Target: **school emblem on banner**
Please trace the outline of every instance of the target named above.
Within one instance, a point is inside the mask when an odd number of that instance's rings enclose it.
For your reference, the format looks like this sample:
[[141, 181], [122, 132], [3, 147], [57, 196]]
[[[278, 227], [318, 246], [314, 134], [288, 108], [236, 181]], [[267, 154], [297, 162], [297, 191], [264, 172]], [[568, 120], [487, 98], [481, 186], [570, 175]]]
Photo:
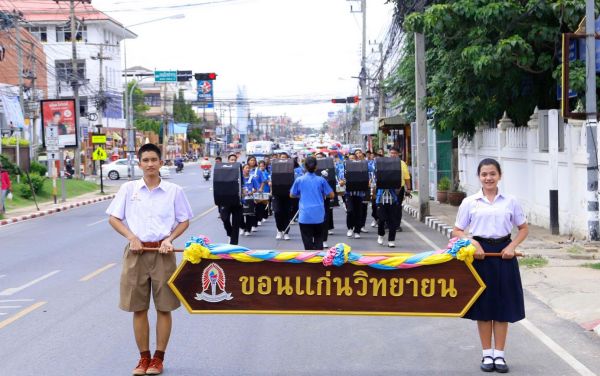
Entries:
[[[233, 299], [230, 293], [225, 292], [226, 277], [224, 271], [220, 266], [214, 263], [210, 263], [202, 272], [202, 286], [203, 290], [202, 293], [196, 293], [195, 299], [200, 301], [205, 300], [203, 301], [214, 303]], [[222, 292], [217, 293], [217, 288]], [[210, 290], [210, 293], [207, 291]]]

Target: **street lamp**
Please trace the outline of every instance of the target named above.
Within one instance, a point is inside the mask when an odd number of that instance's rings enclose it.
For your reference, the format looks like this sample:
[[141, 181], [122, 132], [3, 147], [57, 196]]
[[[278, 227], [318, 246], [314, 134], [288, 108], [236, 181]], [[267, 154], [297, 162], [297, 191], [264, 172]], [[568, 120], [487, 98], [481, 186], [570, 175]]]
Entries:
[[[124, 36], [126, 27], [127, 28], [169, 19], [181, 19], [185, 18], [185, 14], [176, 14], [170, 16], [158, 18], [130, 25], [124, 26], [122, 30], [123, 40], [124, 71], [125, 73], [125, 88], [124, 92], [125, 96], [124, 101], [125, 101], [126, 123], [128, 137], [127, 135], [128, 152], [127, 156], [128, 160], [129, 172], [130, 179], [133, 179], [135, 174], [134, 166], [135, 142], [135, 130], [132, 119], [133, 107], [132, 100], [129, 100], [130, 94], [127, 93], [128, 85], [127, 60], [126, 49], [126, 41]], [[134, 85], [131, 90], [131, 93], [133, 92]]]

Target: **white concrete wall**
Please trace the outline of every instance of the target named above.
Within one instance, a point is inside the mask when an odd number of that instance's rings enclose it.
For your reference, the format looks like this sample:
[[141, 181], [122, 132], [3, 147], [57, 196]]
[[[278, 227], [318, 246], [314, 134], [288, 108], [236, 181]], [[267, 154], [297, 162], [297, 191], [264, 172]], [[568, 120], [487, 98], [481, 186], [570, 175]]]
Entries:
[[539, 152], [537, 114], [534, 114], [526, 127], [516, 127], [509, 121], [500, 121], [497, 128], [478, 129], [473, 139], [469, 141], [463, 138], [459, 139], [459, 173], [461, 186], [469, 195], [475, 193], [480, 187], [477, 171], [478, 162], [487, 157], [500, 161], [503, 173], [500, 185], [502, 190], [517, 197], [524, 207], [529, 223], [549, 228], [549, 192], [553, 174], [558, 174], [559, 208], [559, 219], [560, 233], [573, 235], [579, 238], [586, 238], [587, 232], [586, 172], [588, 158], [586, 150], [585, 133], [582, 121], [571, 121], [565, 125], [565, 149], [557, 154], [558, 171], [551, 171], [549, 152]]
[[[100, 64], [98, 60], [92, 60], [91, 56], [97, 56], [100, 51], [100, 44], [104, 44], [103, 49], [103, 55], [110, 58], [103, 61], [104, 86], [105, 91], [123, 92], [123, 87], [121, 55], [119, 46], [109, 46], [115, 45], [123, 38], [119, 35], [114, 33], [114, 26], [109, 33], [109, 21], [87, 21], [87, 42], [77, 42], [77, 58], [85, 60], [86, 72], [86, 77], [90, 81], [79, 88], [80, 97], [88, 97], [88, 113], [98, 112], [93, 102], [99, 91]], [[72, 56], [72, 47], [71, 42], [56, 42], [56, 25], [46, 24], [39, 24], [47, 27], [48, 42], [43, 44], [47, 59], [48, 77], [48, 98], [68, 97], [73, 95], [70, 85], [65, 82], [56, 82], [55, 60], [69, 60]], [[119, 127], [124, 127], [124, 121], [110, 119], [108, 123], [104, 120], [104, 124], [114, 128]], [[81, 118], [82, 126], [88, 125], [88, 120]]]

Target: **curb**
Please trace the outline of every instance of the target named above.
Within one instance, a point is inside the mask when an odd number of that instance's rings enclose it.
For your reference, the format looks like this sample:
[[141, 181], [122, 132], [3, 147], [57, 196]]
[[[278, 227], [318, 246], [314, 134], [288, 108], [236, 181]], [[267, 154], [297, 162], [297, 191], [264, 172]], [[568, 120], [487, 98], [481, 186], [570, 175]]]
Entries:
[[[433, 216], [426, 216], [425, 219], [425, 224], [432, 229], [439, 232], [445, 236], [449, 239], [452, 237], [452, 231], [453, 227], [448, 225], [440, 220]], [[413, 217], [419, 220], [419, 213], [417, 209], [408, 204], [403, 204], [403, 210]]]
[[39, 211], [26, 215], [19, 216], [13, 218], [0, 220], [0, 226], [11, 224], [44, 216], [53, 214], [75, 208], [111, 199], [115, 197], [115, 194], [111, 194], [100, 198], [90, 199], [70, 204], [65, 204], [59, 207], [54, 208], [49, 210]]

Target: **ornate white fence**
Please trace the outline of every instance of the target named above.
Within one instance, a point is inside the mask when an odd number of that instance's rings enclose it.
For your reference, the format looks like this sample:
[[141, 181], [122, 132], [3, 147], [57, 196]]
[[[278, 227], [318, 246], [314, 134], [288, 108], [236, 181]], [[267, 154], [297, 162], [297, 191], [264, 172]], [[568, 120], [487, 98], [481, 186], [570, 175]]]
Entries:
[[564, 124], [564, 142], [557, 155], [551, 155], [544, 146], [544, 131], [547, 138], [547, 127], [543, 127], [543, 111], [536, 110], [526, 126], [516, 127], [505, 115], [499, 122], [496, 128], [478, 128], [473, 140], [461, 139], [459, 143], [459, 175], [461, 187], [469, 194], [475, 193], [481, 187], [476, 173], [478, 163], [484, 158], [493, 158], [499, 161], [503, 170], [500, 188], [504, 191], [517, 197], [524, 207], [529, 223], [549, 228], [550, 219], [549, 196], [553, 176], [558, 175], [559, 211], [560, 234], [570, 234], [580, 238], [586, 238], [587, 232], [586, 172], [588, 158], [585, 141], [585, 129], [581, 121], [572, 121]]

